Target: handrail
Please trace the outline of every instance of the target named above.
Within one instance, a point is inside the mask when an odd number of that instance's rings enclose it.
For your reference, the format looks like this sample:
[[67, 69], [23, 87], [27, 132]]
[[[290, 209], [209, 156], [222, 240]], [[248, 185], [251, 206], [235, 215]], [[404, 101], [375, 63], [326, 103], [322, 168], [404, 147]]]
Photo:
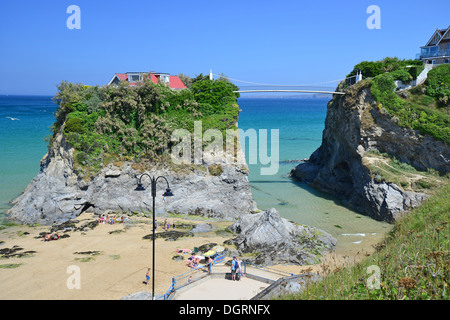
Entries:
[[[157, 299], [171, 300], [173, 296], [172, 294], [185, 285], [189, 284], [189, 282], [185, 283], [184, 284], [182, 280], [189, 276], [199, 272], [205, 272], [205, 276], [210, 274], [211, 274], [211, 269], [212, 265], [216, 265], [224, 261], [225, 257], [225, 253], [222, 253], [214, 258], [211, 264], [207, 264], [205, 265], [188, 271], [172, 278], [172, 284], [165, 294]], [[204, 276], [200, 276], [199, 279], [204, 277]]]
[[248, 264], [257, 269], [274, 273], [279, 273], [277, 274], [284, 275], [292, 276], [295, 274], [284, 271], [274, 269], [267, 267], [261, 267], [256, 265], [256, 264], [246, 261], [244, 261], [244, 273], [246, 273], [247, 264]]
[[[206, 270], [205, 274], [194, 280], [195, 281], [203, 278], [211, 274], [211, 267], [218, 264], [223, 262], [225, 259], [225, 252], [215, 257], [212, 263], [188, 271], [172, 278], [172, 283], [171, 285], [164, 295], [161, 296], [155, 299], [158, 300], [171, 300], [178, 289], [179, 289], [189, 284], [191, 282], [181, 283], [184, 281], [180, 281], [191, 275], [201, 271], [202, 273]], [[284, 271], [274, 269], [267, 267], [262, 267], [250, 262], [243, 260], [244, 268], [243, 273], [247, 275], [247, 265], [253, 268], [260, 269], [260, 270], [277, 274], [284, 276], [292, 276], [295, 274]]]
[[445, 49], [443, 50], [439, 50], [435, 52], [423, 53], [419, 53], [415, 56], [417, 57], [418, 56], [421, 58], [428, 58], [433, 57], [446, 56], [450, 55], [450, 49], [445, 50]]

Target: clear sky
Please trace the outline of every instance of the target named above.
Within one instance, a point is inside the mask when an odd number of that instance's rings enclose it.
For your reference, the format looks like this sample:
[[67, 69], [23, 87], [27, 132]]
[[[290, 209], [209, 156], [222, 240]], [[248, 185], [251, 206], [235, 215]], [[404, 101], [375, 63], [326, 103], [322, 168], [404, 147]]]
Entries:
[[[262, 83], [289, 84], [315, 83], [342, 78], [352, 70], [354, 65], [363, 60], [377, 60], [387, 56], [396, 56], [403, 59], [414, 58], [420, 47], [426, 43], [436, 28], [447, 28], [450, 24], [450, 0], [423, 1], [411, 0], [343, 0], [291, 1], [239, 0], [209, 1], [93, 0], [41, 0], [37, 1], [1, 0], [0, 5], [0, 94], [25, 94], [54, 95], [58, 82], [65, 80], [92, 85], [105, 85], [116, 72], [152, 70], [174, 74], [182, 73], [192, 76], [209, 73], [211, 67], [214, 73], [223, 73], [232, 78]], [[69, 5], [77, 5], [81, 11], [80, 19], [81, 29], [69, 29], [66, 23], [71, 14], [66, 12]], [[380, 7], [380, 29], [369, 29], [366, 23], [371, 15], [365, 11], [371, 4]]]

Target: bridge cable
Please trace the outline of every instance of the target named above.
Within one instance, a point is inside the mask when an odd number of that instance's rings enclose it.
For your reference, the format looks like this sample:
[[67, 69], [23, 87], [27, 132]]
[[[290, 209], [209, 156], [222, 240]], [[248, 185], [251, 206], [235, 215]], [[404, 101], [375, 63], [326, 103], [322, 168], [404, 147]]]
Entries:
[[251, 84], [265, 86], [269, 86], [288, 87], [297, 87], [295, 86], [302, 87], [313, 86], [323, 84], [336, 82], [348, 79], [354, 77], [356, 76], [351, 76], [347, 78], [334, 80], [330, 81], [323, 82], [319, 83], [310, 84], [296, 85], [289, 85], [269, 84], [265, 84], [257, 83], [241, 80], [235, 79], [222, 75], [214, 74], [213, 72], [213, 75], [226, 78], [230, 80], [246, 83]]

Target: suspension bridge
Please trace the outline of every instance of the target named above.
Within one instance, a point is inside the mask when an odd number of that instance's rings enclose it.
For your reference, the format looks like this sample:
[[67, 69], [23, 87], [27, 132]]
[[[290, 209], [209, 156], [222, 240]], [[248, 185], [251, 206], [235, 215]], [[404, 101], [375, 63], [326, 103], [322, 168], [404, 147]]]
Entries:
[[[352, 84], [362, 80], [362, 75], [359, 71], [356, 75], [342, 79], [333, 80], [324, 82], [311, 84], [291, 85], [269, 84], [257, 83], [235, 79], [227, 77], [221, 75], [213, 74], [211, 69], [210, 74], [210, 79], [213, 80], [214, 76], [219, 77], [224, 77], [231, 81], [236, 82], [243, 83], [235, 93], [266, 93], [270, 92], [287, 93], [306, 93], [321, 94], [344, 95], [346, 92], [336, 91], [335, 89], [338, 83], [342, 81], [351, 81]], [[334, 83], [334, 86], [331, 85]]]

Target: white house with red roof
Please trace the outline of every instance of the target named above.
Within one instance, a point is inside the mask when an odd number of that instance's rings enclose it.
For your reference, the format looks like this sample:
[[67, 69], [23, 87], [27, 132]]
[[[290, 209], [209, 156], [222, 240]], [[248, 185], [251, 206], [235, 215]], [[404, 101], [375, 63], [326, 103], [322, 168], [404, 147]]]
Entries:
[[187, 88], [178, 76], [174, 76], [167, 73], [160, 73], [151, 71], [149, 72], [135, 72], [119, 73], [115, 73], [111, 80], [109, 81], [108, 85], [118, 85], [120, 82], [125, 81], [129, 82], [129, 84], [133, 86], [140, 82], [141, 82], [145, 79], [150, 79], [153, 83], [158, 84], [162, 83], [167, 85], [171, 88], [177, 90], [185, 89]]

